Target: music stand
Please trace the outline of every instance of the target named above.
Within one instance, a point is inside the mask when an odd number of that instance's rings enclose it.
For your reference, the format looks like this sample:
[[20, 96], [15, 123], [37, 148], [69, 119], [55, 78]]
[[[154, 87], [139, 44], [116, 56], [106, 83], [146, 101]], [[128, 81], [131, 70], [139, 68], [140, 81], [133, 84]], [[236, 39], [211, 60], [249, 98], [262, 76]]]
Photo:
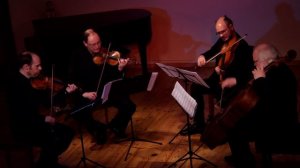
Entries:
[[[193, 82], [206, 87], [209, 88], [209, 87], [201, 77], [195, 72], [190, 71], [182, 69], [167, 65], [159, 63], [156, 63], [168, 76], [173, 78], [177, 78], [184, 81], [185, 86], [185, 90], [188, 90], [188, 82]], [[187, 124], [185, 124], [182, 128], [169, 142], [169, 144], [171, 144], [175, 138], [179, 135], [181, 131], [187, 127]]]
[[[137, 137], [134, 130], [132, 116], [130, 119], [130, 123], [131, 137], [125, 139], [118, 142], [130, 141], [130, 145], [129, 146], [125, 157], [125, 161], [126, 161], [130, 152], [132, 146], [134, 142], [139, 141], [144, 142], [153, 143], [161, 145], [163, 144], [161, 142], [157, 142], [141, 138]], [[151, 91], [153, 87], [157, 77], [158, 73], [156, 72], [152, 72], [152, 74], [148, 83], [147, 90], [147, 91]]]
[[[190, 131], [190, 123], [189, 118], [193, 118], [195, 113], [195, 108], [196, 110], [197, 103], [185, 90], [179, 83], [178, 81], [177, 81], [172, 92], [172, 95], [177, 102], [184, 111], [185, 111], [186, 115], [187, 125], [188, 131]], [[175, 166], [178, 162], [183, 161], [189, 160], [190, 162], [190, 167], [193, 168], [193, 165], [192, 160], [194, 159], [206, 161], [206, 162], [215, 167], [217, 167], [215, 164], [204, 158], [198, 155], [192, 150], [191, 136], [188, 132], [188, 143], [189, 149], [187, 153], [181, 157], [179, 159], [169, 166], [170, 167]], [[200, 147], [197, 149], [198, 150]]]
[[[81, 146], [82, 152], [82, 156], [76, 167], [76, 168], [80, 166], [82, 162], [85, 168], [86, 166], [87, 168], [87, 164], [86, 161], [88, 161], [92, 163], [97, 166], [104, 168], [106, 167], [86, 157], [84, 145], [83, 138], [83, 134], [81, 129], [82, 123], [80, 120], [79, 123], [80, 121], [79, 126], [79, 131]], [[84, 106], [70, 113], [70, 116], [72, 116], [76, 114], [81, 112], [83, 110], [94, 107], [95, 103], [97, 103], [97, 100], [95, 100], [95, 101]]]

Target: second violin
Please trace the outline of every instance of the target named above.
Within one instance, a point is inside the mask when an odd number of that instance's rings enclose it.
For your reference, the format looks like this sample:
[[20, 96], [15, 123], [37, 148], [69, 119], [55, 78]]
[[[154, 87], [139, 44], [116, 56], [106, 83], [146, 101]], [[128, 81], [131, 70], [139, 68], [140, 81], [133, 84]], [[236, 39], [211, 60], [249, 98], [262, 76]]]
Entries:
[[93, 61], [96, 65], [100, 65], [104, 63], [105, 61], [109, 64], [114, 66], [118, 64], [120, 57], [121, 53], [117, 51], [114, 51], [110, 52], [101, 52], [93, 57]]

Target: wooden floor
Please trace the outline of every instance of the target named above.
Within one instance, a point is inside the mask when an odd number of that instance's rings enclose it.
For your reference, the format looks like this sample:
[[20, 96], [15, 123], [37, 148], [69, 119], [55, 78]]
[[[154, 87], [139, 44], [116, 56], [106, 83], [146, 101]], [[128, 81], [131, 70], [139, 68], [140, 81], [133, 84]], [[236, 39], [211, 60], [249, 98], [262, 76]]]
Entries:
[[[83, 129], [83, 143], [86, 158], [96, 162], [108, 168], [116, 167], [117, 168], [158, 168], [167, 167], [186, 154], [188, 150], [188, 141], [187, 137], [181, 136], [177, 136], [171, 144], [169, 144], [170, 140], [175, 136], [186, 123], [186, 115], [178, 105], [171, 95], [172, 90], [175, 83], [176, 79], [168, 77], [164, 72], [158, 70], [159, 74], [154, 89], [150, 92], [145, 92], [131, 95], [138, 108], [133, 116], [133, 122], [135, 134], [139, 138], [143, 138], [148, 140], [162, 143], [162, 145], [140, 141], [133, 141], [127, 160], [124, 159], [132, 141], [118, 143], [114, 142], [114, 138], [112, 133], [108, 131], [108, 142], [103, 145], [99, 145], [95, 144], [88, 133]], [[193, 150], [199, 149], [195, 153], [203, 159], [192, 159], [192, 167], [190, 164], [190, 160], [178, 162], [177, 167], [209, 168], [213, 166], [206, 161], [209, 161], [221, 168], [230, 168], [231, 166], [224, 162], [223, 157], [230, 154], [228, 143], [211, 150], [200, 142], [201, 135], [192, 135], [192, 146]], [[71, 167], [75, 167], [80, 162], [83, 155], [78, 131], [67, 151], [62, 154], [59, 161], [62, 164]], [[275, 168], [300, 168], [300, 156], [284, 156], [278, 155], [273, 157]], [[105, 123], [104, 116], [104, 110], [100, 108], [94, 112], [94, 117]], [[110, 120], [117, 110], [113, 108], [109, 108], [108, 113]], [[71, 119], [65, 122], [77, 129], [75, 121]], [[87, 159], [87, 167], [98, 167]], [[260, 167], [260, 157], [253, 149], [258, 163], [258, 167]], [[130, 126], [128, 126], [127, 134], [130, 138]], [[83, 161], [79, 167], [84, 167]]]

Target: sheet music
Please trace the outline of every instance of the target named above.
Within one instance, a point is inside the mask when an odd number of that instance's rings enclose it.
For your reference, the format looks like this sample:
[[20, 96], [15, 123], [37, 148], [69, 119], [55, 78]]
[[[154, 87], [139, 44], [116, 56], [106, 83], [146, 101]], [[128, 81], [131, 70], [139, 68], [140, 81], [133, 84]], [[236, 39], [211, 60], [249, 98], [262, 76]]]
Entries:
[[208, 88], [209, 88], [209, 87], [205, 81], [199, 76], [197, 72], [190, 71], [178, 68], [176, 69], [181, 72], [184, 76], [186, 78], [191, 81], [200, 85], [202, 85]]
[[102, 101], [102, 104], [104, 104], [108, 99], [112, 84], [115, 82], [122, 80], [122, 78], [114, 80], [113, 80], [109, 82], [104, 85], [103, 90], [101, 97]]
[[149, 82], [148, 81], [147, 91], [151, 91], [153, 88], [153, 87], [158, 75], [158, 72], [152, 72]]
[[185, 90], [179, 83], [178, 80], [175, 84], [174, 88], [171, 95], [175, 98], [175, 99], [185, 111], [192, 119], [194, 117], [195, 111], [197, 104], [197, 103]]
[[181, 75], [180, 74], [177, 70], [178, 69], [172, 66], [165, 65], [161, 63], [156, 63], [156, 65], [158, 65], [168, 76], [172, 77], [176, 77], [180, 79], [184, 79], [185, 78]]

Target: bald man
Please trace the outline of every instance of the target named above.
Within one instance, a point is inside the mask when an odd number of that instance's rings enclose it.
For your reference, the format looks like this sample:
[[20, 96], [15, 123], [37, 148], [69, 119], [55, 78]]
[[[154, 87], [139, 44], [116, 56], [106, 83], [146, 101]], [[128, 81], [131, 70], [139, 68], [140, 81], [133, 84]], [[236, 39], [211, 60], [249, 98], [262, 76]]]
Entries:
[[[58, 163], [59, 155], [62, 154], [68, 147], [72, 140], [74, 134], [72, 129], [66, 125], [57, 122], [55, 117], [48, 115], [42, 115], [39, 110], [41, 105], [41, 91], [34, 88], [31, 83], [31, 79], [39, 76], [42, 70], [41, 59], [36, 53], [25, 51], [20, 54], [18, 58], [18, 69], [12, 73], [10, 84], [8, 88], [8, 103], [11, 114], [13, 133], [16, 143], [28, 146], [36, 146], [41, 148], [41, 151], [39, 159], [34, 167], [41, 168], [57, 168], [62, 166]], [[75, 90], [72, 84], [66, 88], [66, 92], [70, 93]]]
[[[255, 140], [259, 148], [267, 149], [272, 146], [278, 146], [278, 144], [293, 144], [291, 142], [297, 138], [299, 142], [299, 137], [294, 137], [297, 135], [288, 135], [291, 131], [294, 134], [294, 130], [298, 129], [297, 118], [297, 83], [294, 74], [284, 62], [278, 60], [279, 54], [276, 48], [269, 44], [264, 43], [256, 46], [253, 52], [253, 60], [255, 64], [255, 68], [252, 72], [254, 80], [252, 86], [253, 91], [258, 97], [258, 101], [256, 105], [253, 109], [249, 109], [250, 113], [239, 121], [235, 127], [229, 132], [229, 144], [232, 155], [225, 157], [225, 160], [237, 167], [250, 168], [255, 168], [255, 160], [251, 152], [248, 141]], [[299, 144], [298, 142], [294, 144]]]
[[[245, 40], [241, 40], [229, 49], [228, 52], [219, 55], [215, 60], [216, 64], [214, 72], [205, 80], [210, 87], [209, 89], [196, 84], [191, 85], [191, 96], [197, 101], [198, 105], [196, 110], [194, 119], [194, 123], [191, 128], [190, 133], [193, 134], [198, 133], [202, 133], [205, 127], [204, 112], [204, 107], [203, 94], [213, 94], [216, 99], [220, 101], [221, 93], [223, 93], [223, 98], [221, 102], [223, 108], [225, 107], [230, 98], [236, 94], [247, 82], [251, 78], [251, 74], [253, 63], [251, 55], [252, 53], [252, 49]], [[226, 48], [229, 44], [234, 42], [240, 39], [241, 37], [235, 30], [232, 20], [226, 16], [222, 16], [217, 19], [215, 26], [216, 34], [218, 37], [218, 39], [214, 45], [207, 51], [202, 54], [198, 57], [197, 64], [199, 67], [203, 67], [206, 63], [206, 61], [213, 57]], [[231, 55], [229, 63], [224, 63], [226, 53]], [[181, 135], [187, 135], [188, 132], [186, 128], [181, 131]]]

